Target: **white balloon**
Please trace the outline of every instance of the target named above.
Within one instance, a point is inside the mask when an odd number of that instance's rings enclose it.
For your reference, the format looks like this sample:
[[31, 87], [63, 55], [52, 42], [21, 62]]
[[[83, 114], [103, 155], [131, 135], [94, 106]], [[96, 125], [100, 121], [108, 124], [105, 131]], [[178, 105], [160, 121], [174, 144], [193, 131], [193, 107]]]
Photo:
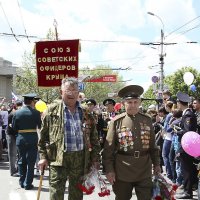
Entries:
[[191, 85], [194, 79], [194, 75], [190, 72], [185, 72], [183, 76], [183, 81], [184, 79], [185, 84], [190, 85]]

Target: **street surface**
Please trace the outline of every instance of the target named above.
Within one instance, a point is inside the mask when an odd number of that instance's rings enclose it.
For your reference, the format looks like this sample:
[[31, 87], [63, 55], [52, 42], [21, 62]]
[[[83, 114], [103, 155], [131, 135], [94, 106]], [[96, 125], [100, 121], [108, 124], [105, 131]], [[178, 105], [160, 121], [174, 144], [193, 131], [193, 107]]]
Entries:
[[[40, 176], [39, 175], [34, 178], [33, 184], [35, 187], [31, 190], [25, 190], [20, 187], [18, 183], [19, 177], [11, 177], [9, 171], [9, 164], [7, 160], [7, 155], [5, 154], [2, 156], [4, 157], [4, 161], [0, 161], [0, 175], [1, 179], [0, 184], [0, 200], [37, 200], [37, 195], [39, 183]], [[111, 188], [110, 184], [107, 185], [111, 192], [111, 196], [101, 197], [98, 196], [99, 188], [95, 188], [95, 192], [94, 192], [90, 195], [84, 195], [84, 200], [114, 200], [114, 194]], [[49, 200], [49, 192], [48, 175], [48, 171], [46, 170], [44, 175], [40, 197], [40, 200]], [[67, 186], [66, 184], [65, 200], [69, 199], [68, 198]], [[131, 200], [135, 200], [137, 199], [133, 192], [133, 196]], [[195, 195], [193, 199], [199, 199], [197, 198], [197, 194], [195, 191]]]

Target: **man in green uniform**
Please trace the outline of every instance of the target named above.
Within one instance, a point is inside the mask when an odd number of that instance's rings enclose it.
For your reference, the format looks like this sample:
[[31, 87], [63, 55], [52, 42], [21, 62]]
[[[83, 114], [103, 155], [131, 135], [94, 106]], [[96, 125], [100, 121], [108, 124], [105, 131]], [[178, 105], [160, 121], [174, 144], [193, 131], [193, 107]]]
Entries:
[[105, 165], [106, 176], [108, 180], [113, 186], [113, 190], [116, 196], [116, 200], [130, 200], [132, 196], [132, 191], [134, 187], [136, 194], [138, 200], [150, 200], [152, 196], [152, 166], [153, 164], [154, 173], [159, 173], [161, 170], [159, 164], [159, 150], [155, 143], [155, 136], [152, 125], [151, 118], [139, 112], [139, 108], [141, 101], [140, 96], [143, 92], [143, 87], [136, 85], [130, 85], [123, 88], [119, 91], [118, 96], [123, 98], [126, 112], [118, 115], [110, 122], [105, 144], [104, 148], [103, 161], [104, 167]]
[[69, 181], [68, 191], [69, 193], [68, 200], [83, 200], [83, 193], [77, 186], [84, 174], [88, 172], [90, 166], [99, 167], [99, 157], [100, 147], [97, 134], [95, 121], [93, 117], [88, 111], [83, 109], [80, 105], [80, 103], [77, 99], [79, 94], [78, 87], [78, 80], [74, 77], [62, 79], [61, 92], [62, 99], [56, 101], [48, 107], [44, 115], [40, 136], [39, 147], [40, 158], [39, 165], [42, 170], [49, 165], [50, 175], [49, 179], [50, 191], [50, 200], [64, 200], [65, 185], [67, 180]]
[[40, 112], [34, 109], [35, 102], [34, 101], [35, 94], [28, 94], [23, 96], [24, 98], [24, 103], [25, 105], [20, 109], [15, 112], [13, 118], [12, 122], [12, 126], [13, 130], [17, 133], [16, 142], [17, 150], [19, 154], [18, 167], [20, 177], [19, 182], [20, 186], [24, 189], [29, 190], [33, 188], [32, 181], [33, 183], [34, 173], [34, 166], [36, 161], [37, 155], [37, 149], [38, 139], [37, 128], [40, 129], [41, 125], [41, 121]]

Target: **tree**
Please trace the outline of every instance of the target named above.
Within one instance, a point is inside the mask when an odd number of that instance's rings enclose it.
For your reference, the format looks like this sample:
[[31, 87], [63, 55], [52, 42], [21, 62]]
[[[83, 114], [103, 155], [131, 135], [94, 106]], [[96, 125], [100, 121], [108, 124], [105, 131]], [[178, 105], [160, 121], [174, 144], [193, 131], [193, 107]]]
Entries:
[[[195, 69], [191, 67], [182, 67], [182, 68], [177, 70], [176, 72], [171, 75], [166, 76], [164, 80], [164, 83], [168, 88], [172, 94], [173, 97], [176, 98], [176, 95], [178, 91], [180, 91], [189, 94], [189, 95], [194, 97], [198, 97], [200, 93], [200, 73]], [[196, 87], [196, 91], [192, 91], [188, 85], [184, 82], [183, 76], [185, 73], [186, 72], [191, 72], [194, 76], [194, 80], [192, 84], [194, 84]], [[156, 93], [153, 93], [152, 86], [150, 86], [148, 90], [145, 92], [144, 97], [147, 98], [157, 98], [156, 95]], [[145, 104], [148, 105], [150, 104]]]
[[153, 90], [153, 86], [151, 85], [148, 90], [144, 93], [142, 103], [143, 108], [147, 109], [151, 104], [155, 104], [154, 105], [159, 103], [159, 102], [156, 97], [155, 92]]
[[[85, 90], [84, 92], [87, 98], [94, 98], [97, 102], [102, 103], [104, 99], [108, 98], [108, 93], [118, 93], [119, 89], [126, 85], [124, 83], [122, 78], [117, 71], [113, 71], [111, 67], [107, 66], [99, 65], [101, 66], [96, 66], [94, 69], [90, 70], [86, 69], [82, 69], [80, 72], [80, 75], [87, 75], [92, 77], [93, 76], [97, 77], [107, 75], [117, 75], [117, 82], [97, 82], [99, 83], [91, 82], [85, 82]], [[120, 101], [119, 98], [115, 97], [114, 98], [118, 101]]]
[[14, 87], [17, 94], [20, 95], [21, 95], [29, 93], [35, 93], [44, 101], [48, 103], [50, 103], [54, 100], [60, 96], [58, 88], [41, 88], [37, 86], [37, 79], [35, 63], [35, 56], [34, 54], [25, 52], [23, 58], [22, 66], [21, 67], [17, 69], [17, 74], [16, 78], [13, 82], [13, 87]]
[[[180, 91], [189, 94], [191, 96], [197, 97], [200, 93], [200, 73], [195, 69], [191, 67], [182, 67], [182, 68], [178, 70], [172, 75], [167, 76], [165, 79], [165, 84], [168, 85], [169, 89], [174, 96], [176, 96], [177, 92]], [[190, 88], [190, 86], [186, 85], [183, 78], [185, 72], [191, 72], [194, 76], [194, 80], [192, 84], [194, 84], [196, 87], [196, 91], [193, 92]]]

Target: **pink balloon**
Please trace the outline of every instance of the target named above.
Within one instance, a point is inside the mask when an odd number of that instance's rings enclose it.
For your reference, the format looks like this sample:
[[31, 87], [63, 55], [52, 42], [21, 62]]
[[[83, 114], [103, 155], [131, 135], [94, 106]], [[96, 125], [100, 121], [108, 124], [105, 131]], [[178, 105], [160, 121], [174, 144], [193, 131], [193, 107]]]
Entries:
[[196, 157], [200, 156], [200, 135], [198, 133], [191, 131], [187, 132], [183, 135], [183, 136], [181, 140], [181, 143], [182, 147], [186, 153], [194, 157]]

